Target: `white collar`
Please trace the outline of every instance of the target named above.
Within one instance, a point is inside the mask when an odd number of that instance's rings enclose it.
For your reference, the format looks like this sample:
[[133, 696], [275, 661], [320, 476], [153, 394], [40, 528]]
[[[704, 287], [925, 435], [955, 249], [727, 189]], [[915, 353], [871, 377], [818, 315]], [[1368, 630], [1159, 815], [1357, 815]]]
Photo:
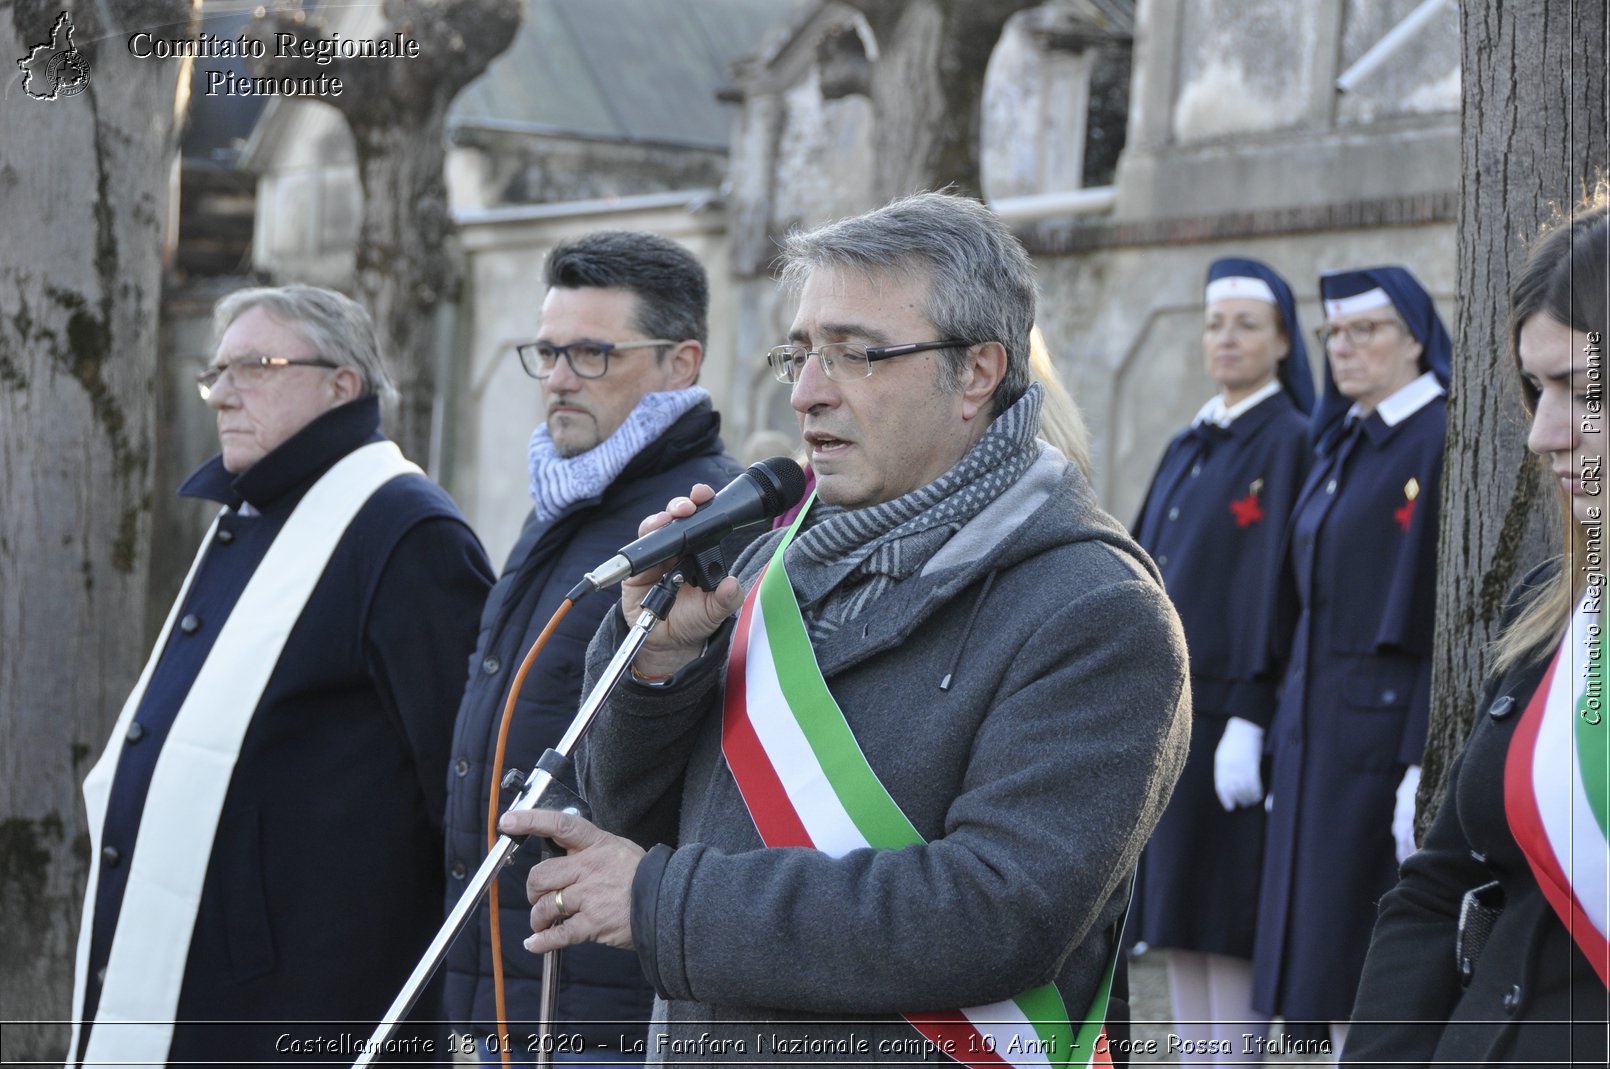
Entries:
[[[1375, 410], [1388, 427], [1397, 425], [1446, 392], [1433, 373], [1428, 371], [1397, 390], [1377, 405]], [[1364, 416], [1356, 402], [1347, 413], [1348, 419]]]
[[1232, 406], [1225, 406], [1222, 395], [1216, 394], [1201, 408], [1192, 422], [1193, 426], [1205, 423], [1213, 423], [1222, 427], [1227, 427], [1236, 419], [1280, 391], [1281, 386], [1278, 378], [1274, 378], [1259, 389]]

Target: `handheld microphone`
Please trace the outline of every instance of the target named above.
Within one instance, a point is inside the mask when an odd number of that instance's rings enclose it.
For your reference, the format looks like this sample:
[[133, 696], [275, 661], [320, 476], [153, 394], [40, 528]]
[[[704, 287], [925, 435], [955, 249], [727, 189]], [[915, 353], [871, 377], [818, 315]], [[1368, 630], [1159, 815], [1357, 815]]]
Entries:
[[713, 548], [737, 530], [774, 519], [799, 502], [805, 492], [805, 478], [801, 467], [790, 458], [778, 456], [751, 465], [691, 517], [677, 519], [623, 547], [617, 555], [585, 575], [577, 590], [594, 591], [684, 555], [702, 553]]

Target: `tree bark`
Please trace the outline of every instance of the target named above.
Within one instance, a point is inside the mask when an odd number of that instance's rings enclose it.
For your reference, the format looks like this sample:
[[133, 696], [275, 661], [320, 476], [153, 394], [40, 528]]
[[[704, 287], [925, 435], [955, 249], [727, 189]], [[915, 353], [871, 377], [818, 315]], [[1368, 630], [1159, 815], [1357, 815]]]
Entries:
[[880, 146], [877, 168], [879, 202], [922, 190], [954, 185], [961, 192], [981, 198], [980, 145], [982, 89], [989, 58], [1010, 15], [1036, 4], [1037, 0], [849, 0], [865, 16], [879, 44], [880, 56], [871, 69], [871, 93]]
[[[129, 33], [156, 25], [172, 38], [195, 32], [190, 0], [51, 0], [0, 9], [0, 58], [9, 63], [50, 38], [59, 13], [67, 12], [85, 83], [75, 95], [36, 100], [11, 76], [0, 99], [0, 537], [0, 761], [0, 941], [7, 964], [0, 976], [0, 1002], [5, 1008], [7, 1059], [62, 1058], [68, 1030], [59, 1023], [69, 1017], [75, 944], [88, 864], [88, 839], [78, 790], [146, 656], [142, 631], [150, 532], [153, 389], [168, 181], [176, 147], [174, 111], [181, 61], [135, 60], [124, 45]], [[28, 90], [42, 92], [55, 80], [38, 71]]]
[[1553, 502], [1525, 445], [1527, 426], [1514, 373], [1507, 317], [1512, 273], [1524, 258], [1526, 245], [1555, 209], [1577, 201], [1607, 166], [1606, 7], [1596, 0], [1518, 5], [1504, 0], [1467, 0], [1462, 10], [1462, 189], [1459, 224], [1460, 304], [1446, 446], [1431, 728], [1419, 797], [1422, 832], [1440, 804], [1449, 767], [1470, 727], [1488, 667], [1488, 652], [1507, 593], [1531, 567], [1559, 551], [1561, 540]]
[[306, 58], [275, 58], [272, 35], [289, 32], [303, 39], [327, 38], [326, 28], [306, 19], [296, 5], [267, 12], [250, 31], [268, 46], [267, 58], [251, 62], [254, 75], [314, 79], [322, 73], [342, 82], [341, 93], [316, 97], [341, 112], [353, 134], [364, 204], [357, 249], [354, 295], [371, 312], [401, 398], [388, 431], [407, 455], [422, 463], [429, 460], [438, 350], [437, 315], [444, 301], [454, 298], [459, 278], [447, 248], [451, 225], [445, 177], [447, 112], [455, 96], [511, 44], [523, 16], [524, 0], [385, 0], [379, 41], [399, 34], [420, 44], [417, 58], [337, 58], [323, 67]]

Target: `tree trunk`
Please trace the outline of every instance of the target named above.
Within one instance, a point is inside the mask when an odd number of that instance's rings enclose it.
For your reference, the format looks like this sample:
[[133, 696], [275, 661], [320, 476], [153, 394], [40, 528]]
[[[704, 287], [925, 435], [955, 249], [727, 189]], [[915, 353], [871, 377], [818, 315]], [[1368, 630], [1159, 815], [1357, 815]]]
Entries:
[[457, 287], [457, 269], [446, 249], [451, 227], [445, 178], [447, 97], [435, 96], [424, 103], [407, 125], [350, 121], [357, 144], [357, 160], [365, 207], [357, 248], [355, 290], [374, 320], [383, 351], [389, 355], [399, 398], [389, 433], [413, 459], [424, 465], [429, 459], [437, 381], [438, 312]]
[[[0, 9], [0, 58], [37, 57], [25, 90], [13, 74], [0, 100], [0, 446], [0, 688], [0, 941], [7, 965], [0, 975], [0, 1001], [5, 1010], [7, 1059], [61, 1058], [68, 1030], [59, 1023], [69, 1016], [75, 942], [88, 865], [88, 839], [78, 790], [146, 656], [142, 633], [150, 525], [153, 391], [168, 180], [176, 149], [174, 107], [182, 61], [135, 60], [123, 44], [131, 32], [159, 24], [170, 38], [195, 32], [190, 0], [55, 0]], [[66, 40], [37, 55], [65, 10], [77, 54], [57, 63]]]
[[459, 280], [447, 247], [451, 226], [445, 180], [447, 114], [454, 97], [511, 44], [524, 14], [524, 0], [386, 0], [379, 41], [401, 36], [420, 45], [414, 58], [338, 58], [324, 67], [310, 59], [274, 57], [274, 34], [289, 33], [308, 40], [328, 38], [326, 27], [305, 18], [297, 4], [264, 13], [249, 32], [268, 46], [268, 57], [251, 62], [254, 75], [303, 78], [325, 74], [340, 80], [342, 92], [317, 98], [341, 111], [353, 135], [364, 202], [357, 252], [354, 297], [370, 311], [401, 398], [388, 432], [408, 456], [423, 464], [429, 461], [438, 353], [437, 317], [443, 302], [452, 299]]
[[1554, 503], [1525, 447], [1527, 425], [1512, 364], [1507, 315], [1512, 273], [1552, 208], [1574, 203], [1607, 166], [1607, 12], [1601, 2], [1517, 5], [1499, 0], [1467, 0], [1462, 10], [1462, 192], [1459, 223], [1460, 304], [1446, 447], [1432, 715], [1419, 800], [1421, 831], [1440, 804], [1449, 767], [1470, 727], [1488, 667], [1488, 651], [1507, 592], [1532, 566], [1560, 550]]
[[962, 193], [981, 198], [980, 145], [982, 91], [988, 62], [1007, 20], [1017, 11], [1034, 6], [1037, 0], [850, 0], [865, 16], [880, 46], [878, 62], [871, 65], [870, 92], [880, 142], [877, 174], [879, 202], [923, 190], [953, 185]]

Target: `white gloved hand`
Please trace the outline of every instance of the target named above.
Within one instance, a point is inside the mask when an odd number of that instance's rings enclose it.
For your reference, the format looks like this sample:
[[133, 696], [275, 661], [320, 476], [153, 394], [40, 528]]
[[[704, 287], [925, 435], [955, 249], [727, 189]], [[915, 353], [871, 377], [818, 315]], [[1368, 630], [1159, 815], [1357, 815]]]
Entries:
[[1215, 792], [1223, 808], [1228, 812], [1240, 807], [1255, 805], [1264, 798], [1260, 774], [1264, 729], [1240, 717], [1230, 717], [1214, 754], [1214, 778]]
[[1396, 858], [1400, 864], [1415, 851], [1414, 832], [1414, 821], [1417, 792], [1421, 777], [1421, 766], [1411, 765], [1407, 769], [1396, 793], [1392, 832], [1396, 845]]

